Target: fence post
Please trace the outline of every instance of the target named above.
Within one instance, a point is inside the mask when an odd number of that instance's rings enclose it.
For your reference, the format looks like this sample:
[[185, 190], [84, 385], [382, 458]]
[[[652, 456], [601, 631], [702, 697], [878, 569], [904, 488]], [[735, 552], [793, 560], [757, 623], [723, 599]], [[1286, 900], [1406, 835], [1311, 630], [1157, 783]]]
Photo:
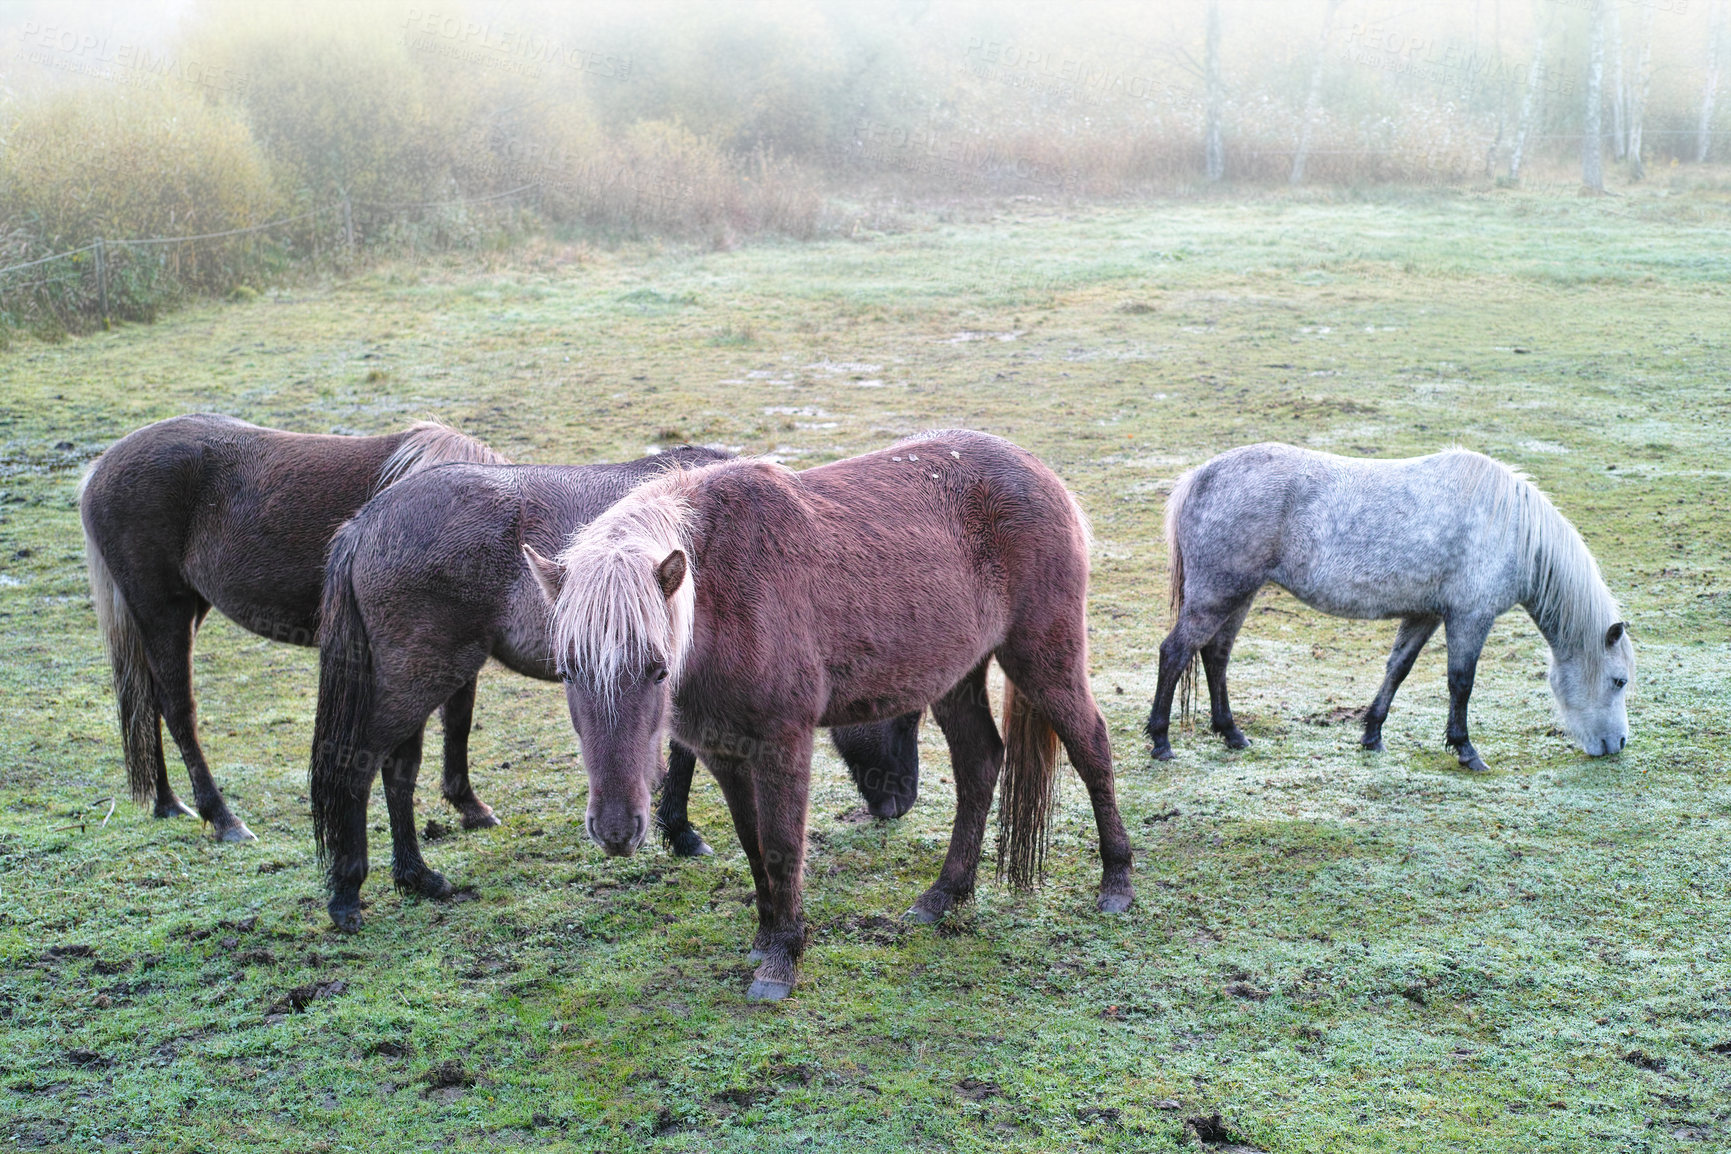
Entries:
[[109, 310], [106, 286], [106, 266], [104, 240], [98, 236], [95, 241], [95, 271], [97, 282], [100, 311], [104, 328], [109, 328]]

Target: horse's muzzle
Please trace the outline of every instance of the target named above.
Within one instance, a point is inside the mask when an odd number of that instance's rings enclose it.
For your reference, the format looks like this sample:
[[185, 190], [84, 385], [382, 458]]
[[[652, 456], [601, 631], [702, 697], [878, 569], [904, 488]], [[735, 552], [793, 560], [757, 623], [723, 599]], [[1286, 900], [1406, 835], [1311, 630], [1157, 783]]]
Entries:
[[592, 816], [586, 816], [586, 826], [591, 839], [599, 845], [608, 856], [630, 856], [644, 841], [648, 831], [648, 823], [642, 815], [634, 815], [629, 830], [616, 826], [604, 829], [598, 828]]

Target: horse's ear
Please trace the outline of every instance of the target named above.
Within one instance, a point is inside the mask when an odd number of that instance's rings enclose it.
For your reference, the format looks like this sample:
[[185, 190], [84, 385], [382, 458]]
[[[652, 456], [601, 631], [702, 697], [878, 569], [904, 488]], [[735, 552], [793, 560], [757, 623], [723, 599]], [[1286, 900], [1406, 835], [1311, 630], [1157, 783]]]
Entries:
[[687, 559], [684, 551], [675, 549], [656, 568], [656, 577], [665, 598], [671, 599], [681, 586], [687, 574]]
[[526, 562], [549, 604], [557, 602], [565, 578], [565, 568], [560, 562], [542, 556], [531, 546], [526, 543], [522, 547]]
[[1613, 647], [1622, 639], [1626, 632], [1626, 624], [1619, 621], [1610, 626], [1605, 637], [1605, 643], [1607, 648]]

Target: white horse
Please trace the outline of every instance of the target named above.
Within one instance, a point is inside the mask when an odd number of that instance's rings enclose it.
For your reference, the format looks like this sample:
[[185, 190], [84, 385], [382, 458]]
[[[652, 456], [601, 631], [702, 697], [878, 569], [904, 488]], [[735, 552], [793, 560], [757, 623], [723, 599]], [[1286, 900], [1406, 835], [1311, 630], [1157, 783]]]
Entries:
[[1176, 625], [1161, 646], [1158, 688], [1146, 729], [1159, 760], [1172, 757], [1168, 734], [1173, 693], [1200, 651], [1211, 700], [1212, 727], [1232, 749], [1248, 746], [1228, 706], [1225, 674], [1231, 648], [1259, 589], [1273, 581], [1316, 610], [1345, 618], [1401, 618], [1383, 685], [1367, 711], [1362, 745], [1376, 751], [1392, 698], [1439, 623], [1446, 631], [1450, 709], [1446, 738], [1462, 765], [1479, 772], [1486, 768], [1468, 739], [1467, 707], [1479, 654], [1495, 618], [1518, 603], [1526, 609], [1551, 648], [1549, 683], [1564, 726], [1590, 756], [1616, 754], [1629, 736], [1624, 699], [1635, 660], [1620, 608], [1579, 534], [1529, 479], [1487, 456], [1458, 449], [1410, 459], [1357, 459], [1268, 442], [1227, 451], [1181, 477], [1167, 503], [1166, 524]]

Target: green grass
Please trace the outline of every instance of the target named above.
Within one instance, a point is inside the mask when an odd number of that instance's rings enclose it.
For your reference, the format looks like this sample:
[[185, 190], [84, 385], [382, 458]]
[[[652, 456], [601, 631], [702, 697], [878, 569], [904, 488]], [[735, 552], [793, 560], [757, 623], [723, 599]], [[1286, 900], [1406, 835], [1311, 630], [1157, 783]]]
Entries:
[[[1218, 1114], [1241, 1140], [1270, 1151], [1660, 1151], [1731, 1146], [1731, 916], [1727, 452], [1731, 452], [1731, 217], [1705, 195], [1608, 201], [1456, 196], [1357, 204], [1278, 201], [1041, 212], [800, 247], [557, 254], [498, 267], [398, 266], [52, 345], [19, 342], [0, 361], [0, 1140], [24, 1149], [321, 1150], [534, 1147], [577, 1150], [1155, 1150], [1186, 1144], [1185, 1118]], [[316, 659], [212, 619], [196, 655], [204, 734], [218, 779], [261, 841], [228, 847], [122, 801], [99, 826], [123, 780], [103, 658], [83, 582], [73, 489], [85, 462], [144, 421], [199, 408], [306, 431], [382, 431], [436, 413], [527, 461], [618, 460], [676, 434], [811, 466], [935, 425], [987, 428], [1036, 450], [1080, 493], [1098, 532], [1092, 614], [1095, 687], [1114, 734], [1121, 797], [1137, 850], [1138, 906], [1121, 919], [1091, 912], [1098, 863], [1081, 787], [1067, 782], [1047, 887], [1022, 898], [993, 883], [937, 932], [898, 919], [937, 870], [954, 805], [946, 757], [927, 725], [921, 803], [900, 823], [867, 823], [835, 757], [817, 758], [807, 896], [811, 939], [800, 986], [778, 1007], [746, 1005], [750, 878], [713, 784], [700, 778], [693, 810], [717, 857], [605, 859], [581, 834], [585, 784], [558, 689], [493, 670], [482, 677], [475, 783], [506, 825], [432, 841], [427, 856], [476, 898], [447, 906], [399, 898], [376, 872], [360, 936], [329, 930], [310, 842], [304, 785]], [[1179, 737], [1175, 762], [1151, 765], [1140, 732], [1166, 622], [1162, 497], [1179, 470], [1233, 444], [1275, 438], [1353, 453], [1403, 456], [1462, 443], [1529, 470], [1581, 529], [1627, 608], [1642, 659], [1624, 757], [1588, 761], [1552, 728], [1539, 636], [1518, 612], [1499, 623], [1480, 668], [1473, 732], [1493, 774], [1463, 775], [1444, 746], [1441, 644], [1428, 651], [1395, 705], [1382, 756], [1358, 753], [1352, 726], [1328, 718], [1372, 696], [1393, 625], [1326, 620], [1275, 592], [1259, 602], [1232, 668], [1251, 750], [1234, 756], [1201, 733]], [[347, 984], [280, 1018], [270, 1008], [296, 986]], [[431, 765], [423, 773], [424, 816], [449, 824]], [[374, 866], [389, 853], [375, 801]]]

